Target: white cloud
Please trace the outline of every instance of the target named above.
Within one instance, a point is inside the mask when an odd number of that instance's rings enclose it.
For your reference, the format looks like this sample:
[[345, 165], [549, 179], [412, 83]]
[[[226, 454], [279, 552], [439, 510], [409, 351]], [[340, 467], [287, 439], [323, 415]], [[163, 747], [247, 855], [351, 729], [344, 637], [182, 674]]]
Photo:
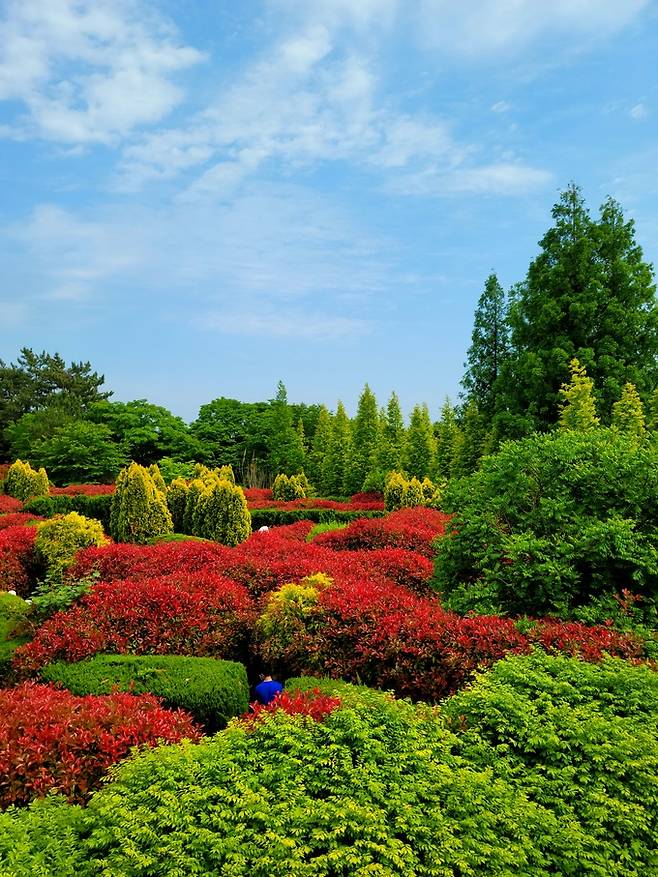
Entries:
[[478, 166], [459, 166], [446, 172], [431, 168], [415, 173], [402, 175], [388, 184], [387, 188], [392, 194], [434, 197], [457, 194], [478, 195], [522, 196], [542, 188], [549, 184], [553, 178], [550, 172], [520, 163], [499, 162]]
[[635, 105], [629, 110], [629, 116], [633, 119], [637, 121], [644, 119], [648, 116], [648, 112], [647, 108], [644, 103], [640, 102]]
[[175, 74], [199, 62], [203, 57], [196, 49], [182, 45], [171, 28], [140, 0], [9, 0], [6, 18], [0, 25], [0, 99], [21, 102], [26, 112], [3, 131], [22, 138], [28, 134], [63, 143], [111, 143], [138, 127], [158, 122], [180, 102], [184, 94], [171, 80]]
[[333, 313], [312, 311], [305, 312], [284, 307], [264, 312], [255, 305], [253, 310], [230, 311], [207, 314], [198, 324], [199, 328], [217, 331], [223, 334], [249, 335], [276, 338], [323, 340], [356, 335], [362, 335], [370, 331], [371, 325], [368, 320], [356, 318], [337, 316]]
[[558, 36], [572, 41], [608, 35], [619, 30], [634, 20], [641, 11], [649, 6], [651, 0], [555, 0], [549, 3], [544, 0], [479, 0], [475, 2], [456, 3], [452, 0], [421, 0], [418, 21], [419, 40], [427, 47], [469, 56], [525, 49], [542, 36]]
[[508, 101], [502, 100], [495, 103], [491, 106], [491, 111], [495, 113], [505, 113], [511, 109], [511, 105]]

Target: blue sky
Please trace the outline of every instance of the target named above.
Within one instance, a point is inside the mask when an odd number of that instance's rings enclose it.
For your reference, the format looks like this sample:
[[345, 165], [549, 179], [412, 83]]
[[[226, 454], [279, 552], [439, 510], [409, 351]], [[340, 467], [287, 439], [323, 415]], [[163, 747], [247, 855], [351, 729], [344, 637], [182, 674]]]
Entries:
[[658, 6], [650, 0], [470, 0], [241, 0], [11, 0], [0, 4], [0, 206], [2, 278], [0, 285], [0, 358], [14, 359], [21, 345], [60, 353], [69, 360], [90, 359], [119, 399], [148, 398], [191, 420], [202, 403], [221, 395], [250, 400], [270, 398], [283, 378], [292, 401], [344, 402], [352, 410], [366, 380], [383, 402], [396, 389], [406, 409], [425, 400], [436, 414], [446, 394], [456, 397], [476, 303], [487, 275], [494, 268], [505, 287], [522, 278], [550, 218], [551, 206], [570, 179], [580, 183], [593, 210], [611, 193], [637, 221], [638, 237], [650, 262], [658, 258]]

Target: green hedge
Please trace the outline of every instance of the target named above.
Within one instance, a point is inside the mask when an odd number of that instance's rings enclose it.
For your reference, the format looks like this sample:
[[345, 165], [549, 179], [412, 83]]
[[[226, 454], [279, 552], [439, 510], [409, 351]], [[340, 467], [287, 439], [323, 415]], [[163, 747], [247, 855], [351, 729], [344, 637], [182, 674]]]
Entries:
[[91, 496], [79, 495], [75, 496], [63, 495], [40, 497], [30, 500], [24, 505], [24, 510], [33, 514], [48, 518], [58, 514], [66, 514], [72, 511], [100, 521], [105, 531], [108, 532], [112, 494], [102, 494], [104, 495]]
[[315, 523], [324, 523], [335, 521], [347, 523], [356, 519], [381, 517], [385, 515], [385, 511], [344, 511], [328, 509], [302, 509], [282, 510], [269, 508], [251, 510], [252, 528], [254, 532], [263, 526], [274, 526], [291, 524], [301, 520], [309, 520]]
[[9, 685], [13, 678], [12, 660], [15, 649], [29, 640], [25, 622], [29, 606], [23, 599], [5, 592], [0, 592], [0, 686]]
[[106, 694], [116, 690], [138, 693], [149, 692], [163, 699], [165, 707], [186, 709], [211, 733], [223, 728], [232, 717], [243, 714], [248, 709], [249, 687], [244, 666], [236, 662], [197, 657], [175, 656], [98, 655], [78, 663], [57, 662], [44, 667], [40, 674], [45, 680], [60, 683], [76, 695]]

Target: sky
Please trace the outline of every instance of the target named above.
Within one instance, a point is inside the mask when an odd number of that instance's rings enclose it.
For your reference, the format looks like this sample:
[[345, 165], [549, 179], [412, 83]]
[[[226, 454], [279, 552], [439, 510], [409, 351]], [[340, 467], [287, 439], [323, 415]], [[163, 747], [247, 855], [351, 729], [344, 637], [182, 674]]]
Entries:
[[487, 276], [494, 269], [505, 288], [522, 279], [551, 220], [550, 209], [570, 180], [579, 183], [593, 212], [611, 194], [634, 220], [647, 260], [658, 261], [658, 0], [300, 0], [0, 0], [0, 360], [14, 360], [23, 346], [92, 362], [118, 400], [146, 398], [191, 421], [202, 404], [222, 395], [249, 401], [270, 399], [283, 379], [291, 401], [334, 405], [341, 398], [351, 412], [366, 381], [383, 403], [395, 389], [405, 410], [426, 401], [435, 417], [446, 395], [456, 399], [472, 328], [473, 313]]

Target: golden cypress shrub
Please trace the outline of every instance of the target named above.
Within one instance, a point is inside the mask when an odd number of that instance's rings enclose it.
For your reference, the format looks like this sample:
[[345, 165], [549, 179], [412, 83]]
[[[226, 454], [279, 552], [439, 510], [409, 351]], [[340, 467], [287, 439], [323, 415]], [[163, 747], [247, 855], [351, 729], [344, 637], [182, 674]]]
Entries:
[[399, 472], [390, 472], [386, 480], [384, 492], [385, 507], [387, 511], [394, 511], [406, 506], [406, 496], [408, 487], [408, 483], [404, 476]]
[[167, 487], [158, 465], [155, 462], [148, 467], [148, 471], [152, 478], [157, 489], [166, 496], [167, 491]]
[[168, 507], [171, 514], [175, 532], [179, 533], [184, 532], [184, 519], [189, 491], [189, 487], [187, 481], [183, 478], [179, 477], [174, 479], [168, 487], [166, 494]]
[[116, 489], [112, 502], [110, 520], [111, 535], [118, 541], [144, 544], [156, 537], [173, 532], [173, 522], [163, 493], [157, 488], [151, 475], [147, 469], [133, 462], [119, 474], [116, 484]]
[[193, 514], [193, 535], [213, 540], [225, 545], [234, 546], [247, 539], [251, 532], [251, 518], [242, 489], [226, 480], [219, 480], [205, 485], [195, 498], [195, 508]]
[[64, 569], [73, 562], [78, 551], [91, 546], [100, 546], [108, 542], [100, 522], [95, 519], [88, 518], [75, 512], [71, 512], [65, 515], [59, 515], [37, 524], [36, 531], [35, 547], [38, 557], [45, 565], [49, 575], [60, 576]]
[[43, 467], [38, 470], [33, 469], [31, 465], [20, 460], [16, 460], [8, 469], [4, 485], [4, 489], [6, 494], [23, 501], [39, 496], [47, 496], [49, 492], [49, 483], [46, 471]]

